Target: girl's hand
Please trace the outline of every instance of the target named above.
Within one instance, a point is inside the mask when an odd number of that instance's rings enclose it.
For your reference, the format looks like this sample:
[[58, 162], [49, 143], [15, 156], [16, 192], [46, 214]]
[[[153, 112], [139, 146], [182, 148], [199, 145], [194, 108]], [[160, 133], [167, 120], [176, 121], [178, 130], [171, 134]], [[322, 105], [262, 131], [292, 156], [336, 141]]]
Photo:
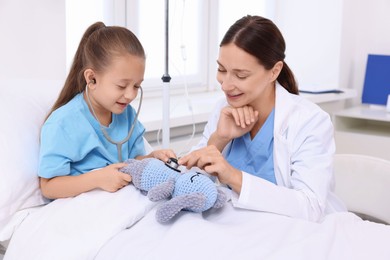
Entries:
[[160, 150], [156, 150], [150, 153], [147, 157], [154, 158], [158, 159], [162, 161], [167, 162], [169, 158], [176, 158], [176, 154], [170, 149], [162, 149]]
[[220, 116], [217, 127], [216, 133], [219, 138], [231, 141], [230, 140], [241, 136], [245, 134], [251, 130], [259, 118], [259, 112], [254, 110], [252, 106], [247, 106], [236, 108], [230, 107], [232, 106], [227, 106], [221, 110]]
[[120, 172], [119, 169], [127, 165], [128, 164], [122, 163], [115, 163], [117, 164], [112, 164], [105, 167], [96, 171], [96, 173], [98, 177], [98, 187], [99, 187], [104, 190], [110, 192], [114, 192], [128, 185], [131, 181], [132, 180], [130, 175]]
[[242, 172], [229, 164], [222, 155], [220, 151], [213, 145], [208, 146], [192, 152], [178, 160], [179, 165], [184, 165], [188, 169], [195, 166], [203, 170], [212, 175], [217, 176], [221, 183], [229, 185], [232, 189], [238, 193], [241, 191], [242, 181]]

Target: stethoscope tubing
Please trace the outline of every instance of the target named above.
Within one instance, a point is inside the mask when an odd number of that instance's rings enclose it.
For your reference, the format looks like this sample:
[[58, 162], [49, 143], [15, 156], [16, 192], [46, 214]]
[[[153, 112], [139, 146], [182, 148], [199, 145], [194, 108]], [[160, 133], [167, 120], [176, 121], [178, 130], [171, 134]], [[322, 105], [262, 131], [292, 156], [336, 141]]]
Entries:
[[123, 162], [122, 151], [122, 145], [127, 142], [130, 138], [133, 132], [138, 119], [138, 118], [142, 104], [143, 96], [143, 90], [141, 86], [139, 86], [140, 91], [141, 91], [139, 104], [138, 105], [137, 111], [128, 134], [123, 140], [119, 141], [114, 141], [109, 135], [104, 127], [100, 122], [94, 110], [89, 97], [88, 88], [88, 84], [86, 87], [86, 95], [88, 104], [90, 107], [93, 115], [97, 121], [99, 125], [104, 137], [111, 143], [115, 145], [116, 145], [118, 154], [118, 160], [119, 162]]

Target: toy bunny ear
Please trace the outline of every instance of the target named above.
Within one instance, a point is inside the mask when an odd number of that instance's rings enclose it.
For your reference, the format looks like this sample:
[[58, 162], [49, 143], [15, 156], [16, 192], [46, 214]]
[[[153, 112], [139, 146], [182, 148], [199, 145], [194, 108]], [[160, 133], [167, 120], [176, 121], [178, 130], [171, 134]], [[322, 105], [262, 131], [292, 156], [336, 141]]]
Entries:
[[185, 195], [175, 197], [168, 201], [164, 203], [157, 209], [156, 214], [156, 218], [158, 222], [163, 223], [167, 222], [183, 209], [195, 212], [200, 212], [202, 211], [207, 200], [206, 196], [201, 193], [194, 193]]

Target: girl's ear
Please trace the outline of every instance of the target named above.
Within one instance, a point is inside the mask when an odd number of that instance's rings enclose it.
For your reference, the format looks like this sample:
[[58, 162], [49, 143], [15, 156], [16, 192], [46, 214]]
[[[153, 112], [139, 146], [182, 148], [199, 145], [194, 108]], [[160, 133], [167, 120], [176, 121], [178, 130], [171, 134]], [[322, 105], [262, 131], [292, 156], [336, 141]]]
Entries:
[[278, 61], [271, 70], [271, 81], [275, 81], [278, 77], [283, 67], [283, 63], [282, 61]]
[[84, 76], [86, 83], [87, 81], [87, 86], [91, 88], [92, 90], [94, 87], [94, 85], [96, 82], [95, 74], [93, 70], [91, 69], [86, 69], [84, 72]]

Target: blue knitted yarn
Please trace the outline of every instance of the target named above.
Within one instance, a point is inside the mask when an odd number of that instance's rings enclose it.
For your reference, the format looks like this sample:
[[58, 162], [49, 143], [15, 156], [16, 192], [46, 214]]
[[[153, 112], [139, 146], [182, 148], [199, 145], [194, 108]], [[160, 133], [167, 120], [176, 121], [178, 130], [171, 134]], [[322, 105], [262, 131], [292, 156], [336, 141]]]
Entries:
[[206, 203], [202, 209], [195, 211], [198, 212], [202, 212], [212, 207], [217, 199], [218, 193], [214, 183], [210, 178], [202, 174], [198, 173], [194, 171], [190, 171], [181, 175], [177, 180], [173, 194], [173, 198], [174, 197], [187, 194], [196, 193], [201, 193], [205, 195], [207, 199]]
[[145, 166], [143, 170], [141, 183], [140, 185], [140, 189], [148, 191], [155, 186], [164, 182], [172, 178], [175, 179], [179, 178], [180, 174], [166, 166], [164, 162], [163, 162], [159, 160], [155, 159], [153, 160], [149, 160], [147, 164]]
[[[181, 209], [197, 212], [202, 212], [207, 210], [214, 206], [218, 196], [218, 190], [217, 190], [214, 182], [207, 176], [195, 171], [191, 171], [182, 174], [169, 168], [165, 163], [157, 159], [151, 158], [140, 160], [131, 159], [127, 160], [128, 165], [120, 170], [131, 175], [134, 185], [141, 190], [149, 192], [153, 188], [171, 179], [175, 179], [175, 185], [172, 197], [180, 197], [181, 199], [176, 201], [177, 203], [185, 205], [191, 205], [191, 207]], [[203, 206], [195, 204], [199, 202], [199, 197], [206, 197], [206, 201]], [[162, 212], [163, 216], [166, 213]]]

